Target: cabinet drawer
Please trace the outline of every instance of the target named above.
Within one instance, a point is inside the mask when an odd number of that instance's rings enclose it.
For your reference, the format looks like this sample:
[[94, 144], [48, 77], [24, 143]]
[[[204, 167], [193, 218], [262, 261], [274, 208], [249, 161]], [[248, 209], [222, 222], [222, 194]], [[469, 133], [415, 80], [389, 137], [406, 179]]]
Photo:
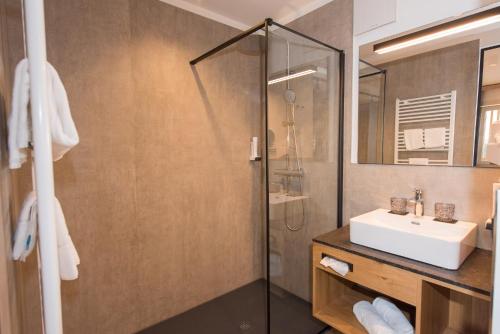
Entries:
[[320, 262], [325, 255], [350, 264], [350, 272], [344, 278], [368, 288], [412, 305], [416, 305], [418, 289], [418, 276], [410, 272], [357, 255], [337, 249], [319, 244], [314, 243], [313, 248], [313, 265], [336, 275], [340, 276], [332, 270], [321, 265]]

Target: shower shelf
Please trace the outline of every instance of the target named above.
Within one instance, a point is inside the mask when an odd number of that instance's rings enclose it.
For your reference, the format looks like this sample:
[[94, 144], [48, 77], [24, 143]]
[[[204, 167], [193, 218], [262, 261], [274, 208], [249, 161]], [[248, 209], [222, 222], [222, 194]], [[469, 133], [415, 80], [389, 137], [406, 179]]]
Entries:
[[301, 195], [302, 196], [293, 196], [280, 193], [269, 193], [269, 203], [272, 205], [277, 205], [292, 202], [304, 200], [308, 199], [310, 197]]
[[281, 169], [277, 169], [273, 171], [274, 176], [275, 175], [287, 176], [294, 177], [303, 177], [304, 175], [304, 174], [303, 170], [293, 170]]

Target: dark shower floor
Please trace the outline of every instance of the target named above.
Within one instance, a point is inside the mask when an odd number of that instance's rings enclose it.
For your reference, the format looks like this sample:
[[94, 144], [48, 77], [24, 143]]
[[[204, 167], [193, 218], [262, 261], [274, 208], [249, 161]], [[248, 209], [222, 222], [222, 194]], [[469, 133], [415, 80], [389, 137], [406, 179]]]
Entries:
[[[250, 334], [265, 334], [266, 280], [258, 280], [205, 303], [177, 316], [171, 318], [139, 332], [138, 334], [235, 334], [241, 333]], [[311, 314], [311, 304], [295, 296], [276, 288], [277, 293], [271, 293], [271, 334], [318, 334], [327, 327], [321, 322], [313, 318]]]

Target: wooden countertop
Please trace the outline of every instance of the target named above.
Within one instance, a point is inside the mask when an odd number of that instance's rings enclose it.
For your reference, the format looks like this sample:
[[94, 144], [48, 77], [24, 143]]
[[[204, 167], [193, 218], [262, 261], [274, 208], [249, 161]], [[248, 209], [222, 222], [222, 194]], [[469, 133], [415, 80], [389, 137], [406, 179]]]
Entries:
[[476, 248], [458, 270], [449, 270], [420, 262], [363, 246], [355, 244], [350, 242], [350, 227], [346, 226], [341, 228], [314, 238], [313, 241], [327, 246], [339, 249], [384, 263], [444, 282], [477, 292], [490, 297], [492, 282], [492, 252]]

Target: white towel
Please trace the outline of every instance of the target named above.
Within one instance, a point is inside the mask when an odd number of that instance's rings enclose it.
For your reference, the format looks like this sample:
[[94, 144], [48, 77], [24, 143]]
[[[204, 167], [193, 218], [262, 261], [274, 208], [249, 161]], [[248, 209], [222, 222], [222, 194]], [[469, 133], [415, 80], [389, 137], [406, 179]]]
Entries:
[[80, 263], [80, 259], [68, 231], [64, 215], [59, 201], [55, 197], [55, 216], [58, 248], [59, 270], [60, 276], [62, 280], [73, 280], [78, 278], [78, 269], [77, 267]]
[[323, 266], [331, 268], [331, 269], [342, 276], [345, 276], [349, 271], [349, 266], [347, 263], [328, 257], [324, 257], [320, 262]]
[[500, 121], [493, 121], [490, 127], [490, 131], [488, 143], [500, 143]]
[[424, 131], [425, 141], [424, 139], [425, 144], [425, 148], [437, 148], [444, 147], [445, 143], [446, 129], [442, 127], [438, 128], [433, 128], [425, 129]]
[[423, 148], [424, 146], [423, 129], [406, 129], [408, 130], [404, 130], [404, 135], [405, 145], [407, 150], [414, 150]]
[[429, 159], [427, 158], [409, 158], [409, 164], [412, 165], [428, 165], [429, 163]]
[[[9, 116], [8, 126], [9, 128], [9, 168], [14, 169], [19, 168], [27, 159], [27, 155], [26, 151], [32, 138], [31, 133], [31, 122], [28, 111], [30, 81], [29, 74], [29, 64], [27, 59], [23, 59], [16, 65], [12, 102], [12, 110]], [[57, 162], [65, 153], [79, 142], [78, 134], [71, 115], [67, 95], [59, 76], [53, 66], [47, 63], [47, 91], [49, 120], [52, 142], [53, 160]]]
[[14, 243], [12, 256], [14, 260], [25, 261], [26, 258], [32, 251], [36, 242], [37, 219], [36, 204], [35, 206], [36, 198], [34, 192], [31, 192], [24, 201], [22, 207], [18, 220], [14, 237]]
[[[73, 280], [78, 278], [78, 270], [77, 266], [81, 263], [78, 254], [69, 234], [62, 209], [58, 200], [54, 198], [54, 209], [58, 250], [59, 272], [61, 280]], [[13, 251], [13, 260], [25, 261], [26, 257], [30, 254], [36, 241], [37, 213], [37, 205], [35, 192], [31, 192], [24, 201], [16, 230]]]
[[415, 332], [413, 327], [398, 307], [389, 301], [383, 298], [377, 297], [372, 303], [374, 307], [377, 312], [388, 325], [392, 327], [397, 334], [412, 334]]
[[400, 334], [393, 330], [382, 318], [377, 312], [372, 304], [367, 301], [360, 301], [353, 306], [353, 311], [358, 321], [359, 321], [369, 334]]
[[14, 83], [12, 99], [12, 109], [8, 121], [9, 134], [8, 138], [9, 156], [9, 166], [11, 169], [18, 168], [26, 161], [27, 157], [25, 150], [29, 145], [31, 138], [31, 129], [29, 128], [28, 115], [27, 109], [29, 100], [29, 89], [28, 66], [28, 61], [24, 59], [17, 64], [15, 71]]
[[486, 151], [485, 160], [491, 163], [498, 165], [500, 165], [500, 144], [496, 143], [488, 143], [486, 149]]

